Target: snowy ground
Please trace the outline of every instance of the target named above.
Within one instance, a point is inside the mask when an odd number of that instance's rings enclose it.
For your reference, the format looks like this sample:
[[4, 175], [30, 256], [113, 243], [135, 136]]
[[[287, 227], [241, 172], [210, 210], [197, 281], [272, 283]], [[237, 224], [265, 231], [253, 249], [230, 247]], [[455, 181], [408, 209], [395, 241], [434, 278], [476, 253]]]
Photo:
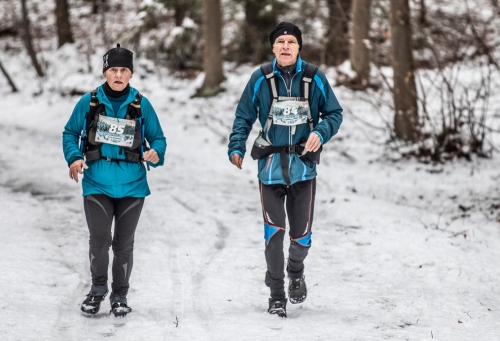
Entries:
[[[135, 310], [122, 320], [109, 315], [106, 301], [95, 319], [80, 316], [79, 306], [89, 289], [88, 234], [83, 212], [80, 184], [70, 181], [61, 148], [61, 132], [78, 97], [63, 97], [48, 90], [38, 97], [31, 96], [37, 85], [25, 78], [19, 86], [23, 91], [13, 95], [3, 79], [0, 84], [3, 99], [0, 129], [2, 148], [0, 155], [0, 267], [0, 340], [300, 340], [410, 340], [491, 341], [500, 339], [500, 277], [498, 267], [500, 256], [500, 225], [495, 220], [496, 210], [492, 205], [499, 203], [498, 185], [500, 155], [491, 160], [457, 161], [439, 167], [410, 161], [392, 162], [383, 157], [382, 133], [362, 126], [351, 114], [378, 125], [378, 118], [373, 109], [344, 89], [333, 88], [346, 112], [340, 134], [326, 145], [319, 170], [317, 198], [313, 230], [313, 246], [306, 262], [306, 278], [310, 294], [304, 304], [289, 305], [287, 320], [267, 314], [268, 290], [263, 283], [265, 270], [263, 230], [256, 176], [256, 163], [247, 157], [241, 171], [227, 161], [227, 140], [237, 100], [253, 68], [247, 66], [228, 74], [227, 91], [214, 99], [190, 99], [201, 79], [191, 82], [166, 76], [141, 78], [139, 67], [131, 83], [152, 101], [160, 117], [168, 142], [166, 165], [148, 173], [152, 195], [147, 199], [136, 235], [134, 267], [128, 303]], [[92, 88], [104, 81], [100, 78], [71, 75], [53, 87], [77, 86]]]

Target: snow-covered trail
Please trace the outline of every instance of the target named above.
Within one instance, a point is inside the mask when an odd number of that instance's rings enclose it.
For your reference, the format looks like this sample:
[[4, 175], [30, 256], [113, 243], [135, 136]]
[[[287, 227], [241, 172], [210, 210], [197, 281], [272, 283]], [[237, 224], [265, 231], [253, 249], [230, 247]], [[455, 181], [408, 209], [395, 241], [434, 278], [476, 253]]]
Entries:
[[[232, 75], [227, 82], [228, 92], [213, 100], [189, 99], [195, 84], [175, 80], [159, 90], [138, 86], [158, 110], [168, 141], [166, 165], [148, 172], [152, 195], [147, 198], [136, 235], [134, 260], [129, 301], [134, 311], [123, 320], [107, 315], [108, 301], [104, 302], [97, 318], [86, 318], [80, 315], [79, 306], [90, 286], [87, 253], [88, 234], [83, 214], [80, 185], [69, 180], [61, 149], [61, 131], [77, 98], [57, 99], [57, 103], [49, 103], [43, 98], [27, 99], [11, 96], [7, 103], [20, 115], [4, 119], [0, 126], [4, 151], [0, 156], [0, 265], [4, 271], [0, 279], [0, 340], [274, 340], [278, 338], [317, 340], [496, 340], [500, 331], [500, 296], [498, 263], [500, 234], [498, 225], [478, 212], [459, 218], [458, 203], [470, 204], [497, 191], [493, 178], [498, 161], [484, 161], [481, 165], [461, 163], [443, 166], [443, 174], [430, 174], [424, 166], [412, 162], [395, 164], [376, 160], [377, 147], [364, 140], [347, 115], [339, 140], [326, 146], [319, 172], [312, 250], [306, 261], [306, 277], [310, 295], [303, 305], [289, 305], [287, 320], [267, 314], [268, 291], [263, 282], [265, 270], [263, 231], [254, 162], [246, 157], [243, 170], [238, 170], [226, 160], [226, 139], [236, 101], [247, 76]], [[347, 110], [359, 109], [359, 103], [340, 98]], [[356, 161], [344, 157], [340, 151], [348, 152]]]

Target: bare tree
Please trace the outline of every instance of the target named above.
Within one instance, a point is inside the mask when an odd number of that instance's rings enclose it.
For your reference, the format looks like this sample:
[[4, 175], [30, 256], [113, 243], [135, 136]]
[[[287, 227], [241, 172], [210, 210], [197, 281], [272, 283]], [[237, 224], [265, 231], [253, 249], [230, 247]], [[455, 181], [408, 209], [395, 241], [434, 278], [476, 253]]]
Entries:
[[204, 60], [203, 62], [205, 74], [205, 78], [202, 86], [198, 91], [198, 96], [212, 96], [216, 94], [220, 91], [220, 84], [224, 79], [222, 67], [221, 43], [222, 29], [222, 24], [220, 0], [203, 0], [203, 26], [204, 48]]
[[416, 84], [415, 82], [413, 53], [411, 43], [411, 37], [410, 12], [408, 0], [390, 0], [390, 21], [391, 31], [392, 61], [394, 77], [394, 86], [393, 91], [395, 111], [394, 122], [395, 133], [397, 138], [406, 141], [417, 141], [420, 133], [417, 100]]
[[287, 2], [276, 0], [237, 0], [243, 3], [245, 14], [245, 18], [241, 32], [241, 38], [237, 46], [237, 56], [236, 58], [238, 63], [244, 63], [249, 62], [255, 65], [267, 61], [272, 54], [272, 49], [269, 42], [269, 35], [278, 23], [278, 15], [281, 14], [288, 5]]
[[327, 65], [339, 65], [349, 58], [348, 26], [352, 0], [327, 0], [329, 10], [328, 27], [326, 34], [327, 39], [325, 55], [325, 61]]
[[99, 8], [99, 0], [84, 0], [87, 2], [91, 2], [92, 8], [92, 9], [91, 13], [94, 14], [98, 14]]
[[102, 36], [104, 45], [106, 46], [110, 45], [108, 43], [109, 41], [108, 36], [106, 33], [106, 13], [107, 9], [106, 7], [105, 0], [99, 0], [99, 5], [101, 17], [100, 15], [100, 21]]
[[352, 24], [351, 37], [352, 41], [350, 47], [350, 59], [353, 70], [357, 73], [355, 82], [365, 88], [369, 81], [370, 69], [370, 48], [369, 36], [371, 12], [371, 0], [353, 0], [352, 9]]
[[55, 12], [56, 16], [57, 29], [58, 39], [58, 47], [60, 47], [66, 43], [73, 43], [74, 41], [73, 36], [71, 31], [71, 27], [69, 19], [69, 8], [67, 0], [55, 0], [56, 4]]
[[425, 0], [420, 0], [420, 8], [418, 21], [420, 25], [424, 26], [428, 24], [427, 21], [427, 9], [425, 4]]
[[22, 13], [23, 39], [29, 55], [31, 59], [33, 65], [39, 77], [43, 77], [44, 73], [40, 64], [38, 61], [36, 52], [33, 46], [33, 39], [31, 33], [31, 27], [26, 4], [26, 0], [21, 0]]
[[195, 7], [197, 7], [200, 0], [159, 0], [169, 9], [173, 9], [174, 13], [175, 26], [181, 26], [185, 17], [188, 12], [191, 12], [191, 16], [195, 10], [196, 11]]
[[3, 66], [1, 62], [0, 63], [0, 69], [6, 78], [8, 82], [12, 89], [12, 92], [17, 92], [18, 90], [16, 86], [9, 75], [7, 71]]

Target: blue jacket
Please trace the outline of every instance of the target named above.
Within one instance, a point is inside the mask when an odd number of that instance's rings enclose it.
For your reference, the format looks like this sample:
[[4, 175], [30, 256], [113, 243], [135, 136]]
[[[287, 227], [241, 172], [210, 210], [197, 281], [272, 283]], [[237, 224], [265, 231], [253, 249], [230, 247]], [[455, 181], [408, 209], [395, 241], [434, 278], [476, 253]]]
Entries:
[[[144, 197], [150, 194], [149, 188], [146, 177], [146, 170], [142, 163], [119, 162], [109, 162], [105, 160], [97, 160], [90, 162], [86, 162], [89, 168], [85, 170], [82, 182], [83, 196], [94, 194], [104, 194], [112, 198], [133, 197]], [[64, 129], [63, 136], [63, 151], [69, 167], [74, 161], [85, 158], [79, 148], [79, 140], [83, 128], [85, 116], [89, 109], [91, 96], [88, 92], [78, 102]], [[158, 118], [151, 104], [146, 98], [142, 96], [141, 109], [145, 127], [145, 137], [151, 148], [157, 152], [160, 160], [157, 164], [148, 163], [153, 167], [164, 165], [164, 156], [166, 149], [166, 141]], [[129, 103], [135, 100], [138, 90], [131, 88], [127, 99], [120, 107], [117, 113], [114, 112], [112, 105], [106, 96], [102, 85], [98, 88], [97, 99], [105, 106], [106, 114], [111, 117], [125, 118]], [[118, 159], [125, 159], [124, 153], [120, 154], [120, 147], [109, 144], [102, 144], [101, 151], [103, 156]]]
[[[237, 107], [228, 149], [229, 160], [236, 153], [244, 157], [246, 150], [245, 144], [254, 123], [258, 118], [262, 128], [265, 126], [269, 113], [272, 100], [268, 84], [262, 72], [259, 67], [252, 75], [245, 88]], [[326, 143], [337, 133], [342, 121], [342, 110], [323, 72], [318, 69], [311, 84], [310, 98], [309, 103], [314, 126], [313, 130], [320, 138], [322, 144]], [[276, 146], [293, 145], [300, 143], [301, 139], [307, 139], [311, 132], [309, 124], [297, 125], [295, 135], [291, 134], [291, 127], [272, 124], [268, 133], [269, 140]], [[258, 160], [258, 177], [265, 185], [276, 184], [286, 184], [282, 174], [279, 154], [274, 154]], [[289, 174], [291, 183], [313, 179], [316, 175], [316, 164], [308, 161], [304, 162], [295, 154], [288, 154]], [[291, 91], [287, 94], [287, 88], [284, 80], [276, 66], [276, 58], [273, 62], [273, 68], [279, 83], [279, 96], [301, 97], [301, 80], [307, 64], [298, 57], [296, 65], [296, 73], [293, 77], [290, 85]]]

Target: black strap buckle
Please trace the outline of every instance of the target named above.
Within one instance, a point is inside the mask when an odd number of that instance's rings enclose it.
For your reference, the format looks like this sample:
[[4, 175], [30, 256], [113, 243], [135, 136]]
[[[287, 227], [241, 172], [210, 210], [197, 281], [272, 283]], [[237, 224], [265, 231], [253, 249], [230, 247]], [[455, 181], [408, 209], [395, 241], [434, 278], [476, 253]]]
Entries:
[[114, 162], [119, 163], [120, 161], [124, 161], [126, 160], [121, 160], [108, 157], [102, 156], [101, 159], [106, 161], [109, 162]]
[[285, 150], [287, 154], [297, 154], [298, 152], [298, 146], [296, 145], [287, 145], [286, 147], [285, 145]]

